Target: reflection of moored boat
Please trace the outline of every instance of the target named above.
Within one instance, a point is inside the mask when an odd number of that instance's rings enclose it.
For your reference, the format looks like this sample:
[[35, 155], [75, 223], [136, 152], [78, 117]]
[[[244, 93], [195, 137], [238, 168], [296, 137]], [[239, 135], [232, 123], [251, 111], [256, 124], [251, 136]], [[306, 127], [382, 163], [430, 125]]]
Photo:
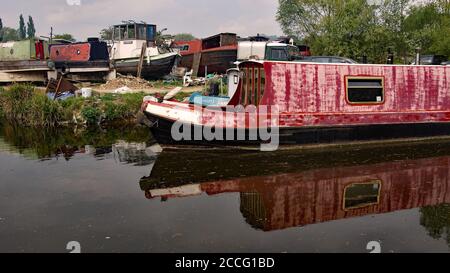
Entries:
[[173, 68], [179, 61], [180, 55], [167, 48], [156, 45], [156, 26], [147, 24], [129, 23], [131, 24], [116, 25], [113, 29], [113, 43], [110, 54], [111, 58], [118, 73], [126, 75], [129, 74], [136, 76], [138, 73], [140, 62], [142, 61], [141, 77], [149, 79], [157, 79], [170, 74]]
[[[450, 156], [450, 143], [441, 143], [436, 145], [412, 146], [393, 147], [393, 154], [385, 154], [381, 147], [376, 159], [370, 160], [377, 148], [351, 151], [318, 152], [304, 153], [304, 155], [282, 154], [278, 157], [263, 154], [255, 155], [244, 153], [241, 161], [237, 156], [234, 163], [228, 158], [221, 162], [230, 162], [223, 165], [223, 169], [217, 169], [216, 160], [203, 160], [196, 156], [190, 158], [190, 168], [206, 166], [197, 172], [184, 176], [166, 172], [162, 166], [169, 160], [162, 152], [162, 163], [156, 162], [150, 177], [141, 179], [141, 188], [145, 191], [148, 198], [174, 198], [204, 194], [213, 195], [227, 193], [240, 193], [240, 209], [245, 218], [253, 227], [267, 231], [276, 230], [362, 216], [387, 213], [396, 211], [450, 203]], [[262, 170], [262, 166], [274, 158], [269, 171], [260, 175], [258, 170]], [[436, 157], [416, 158], [424, 151], [423, 156], [433, 156], [433, 152], [426, 152], [431, 147], [438, 147]], [[241, 166], [242, 173], [236, 175], [234, 165]], [[257, 164], [252, 170], [250, 161]], [[311, 158], [312, 162], [305, 162], [304, 158]], [[293, 166], [289, 166], [286, 162], [292, 162]], [[238, 177], [241, 174], [249, 177]], [[343, 158], [333, 158], [339, 155]]]

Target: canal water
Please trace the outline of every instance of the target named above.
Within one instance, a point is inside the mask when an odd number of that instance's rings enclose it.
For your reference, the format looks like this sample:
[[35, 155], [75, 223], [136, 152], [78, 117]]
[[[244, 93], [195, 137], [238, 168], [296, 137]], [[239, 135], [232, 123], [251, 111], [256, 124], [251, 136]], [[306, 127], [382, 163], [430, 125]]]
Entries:
[[2, 124], [0, 130], [0, 252], [71, 252], [65, 248], [69, 242], [78, 242], [82, 252], [272, 252], [280, 253], [307, 252], [370, 252], [366, 246], [371, 242], [378, 242], [382, 252], [450, 252], [450, 140], [439, 139], [428, 142], [414, 142], [371, 145], [357, 145], [285, 150], [274, 152], [212, 150], [204, 151], [168, 148], [161, 151], [145, 128], [129, 128], [88, 131], [69, 129], [55, 131], [35, 130]]

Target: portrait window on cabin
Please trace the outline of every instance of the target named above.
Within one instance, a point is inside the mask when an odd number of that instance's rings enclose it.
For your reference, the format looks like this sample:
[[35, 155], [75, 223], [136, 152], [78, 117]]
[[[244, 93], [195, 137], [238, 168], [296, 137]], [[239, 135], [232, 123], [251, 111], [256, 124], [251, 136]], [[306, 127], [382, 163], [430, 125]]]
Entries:
[[368, 77], [347, 77], [347, 98], [349, 103], [354, 104], [380, 104], [384, 102], [384, 78]]
[[276, 60], [283, 61], [287, 60], [287, 54], [284, 48], [276, 49], [278, 48], [273, 48], [271, 51], [271, 60]]

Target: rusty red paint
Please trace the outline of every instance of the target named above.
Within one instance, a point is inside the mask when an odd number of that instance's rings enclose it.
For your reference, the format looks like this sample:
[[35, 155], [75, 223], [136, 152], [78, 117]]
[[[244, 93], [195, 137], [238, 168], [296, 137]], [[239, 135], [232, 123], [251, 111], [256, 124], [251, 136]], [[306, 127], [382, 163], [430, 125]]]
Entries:
[[90, 55], [91, 45], [88, 43], [77, 43], [79, 44], [57, 45], [52, 45], [50, 49], [50, 56], [51, 60], [56, 61], [66, 61], [85, 62], [89, 61]]

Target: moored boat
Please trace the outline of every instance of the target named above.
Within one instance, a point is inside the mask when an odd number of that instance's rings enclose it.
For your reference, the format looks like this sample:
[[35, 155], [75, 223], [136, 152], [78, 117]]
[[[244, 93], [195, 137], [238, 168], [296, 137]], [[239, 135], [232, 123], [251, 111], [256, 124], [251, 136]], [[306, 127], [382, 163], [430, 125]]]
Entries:
[[184, 67], [190, 70], [193, 69], [193, 76], [203, 76], [207, 73], [212, 73], [225, 74], [229, 68], [234, 67], [233, 63], [237, 60], [237, 35], [232, 33], [221, 33], [207, 38], [190, 41], [180, 41], [174, 42], [175, 47], [179, 49], [182, 56], [180, 67]]
[[0, 43], [0, 82], [45, 82], [47, 79], [47, 74], [51, 69], [48, 63], [49, 52], [48, 49], [48, 42], [41, 39], [27, 39], [29, 40], [17, 41], [13, 41]]
[[[239, 68], [241, 72], [238, 89], [228, 104], [227, 108], [208, 108], [170, 101], [144, 100], [142, 108], [145, 114], [154, 125], [151, 129], [154, 135], [161, 143], [180, 144], [213, 144], [228, 145], [261, 144], [269, 140], [262, 137], [262, 133], [270, 133], [270, 140], [283, 144], [333, 143], [359, 140], [364, 141], [450, 135], [450, 71], [448, 66], [424, 66], [308, 63], [261, 61], [248, 61], [240, 64]], [[236, 135], [245, 131], [245, 136]], [[244, 112], [240, 106], [248, 108]]]
[[[113, 27], [113, 40], [110, 53], [110, 57], [118, 73], [126, 75], [130, 75], [137, 76], [139, 73], [141, 77], [148, 79], [159, 79], [171, 73], [174, 67], [178, 64], [180, 57], [178, 53], [168, 48], [156, 45], [156, 26], [143, 23], [131, 23], [129, 24], [117, 25]], [[140, 64], [143, 67], [139, 68]]]
[[108, 48], [106, 42], [99, 41], [99, 38], [89, 38], [87, 42], [56, 44], [50, 45], [50, 59], [54, 64], [56, 71], [77, 80], [102, 80], [108, 78], [106, 76], [115, 77], [115, 73], [111, 68], [109, 58]]

